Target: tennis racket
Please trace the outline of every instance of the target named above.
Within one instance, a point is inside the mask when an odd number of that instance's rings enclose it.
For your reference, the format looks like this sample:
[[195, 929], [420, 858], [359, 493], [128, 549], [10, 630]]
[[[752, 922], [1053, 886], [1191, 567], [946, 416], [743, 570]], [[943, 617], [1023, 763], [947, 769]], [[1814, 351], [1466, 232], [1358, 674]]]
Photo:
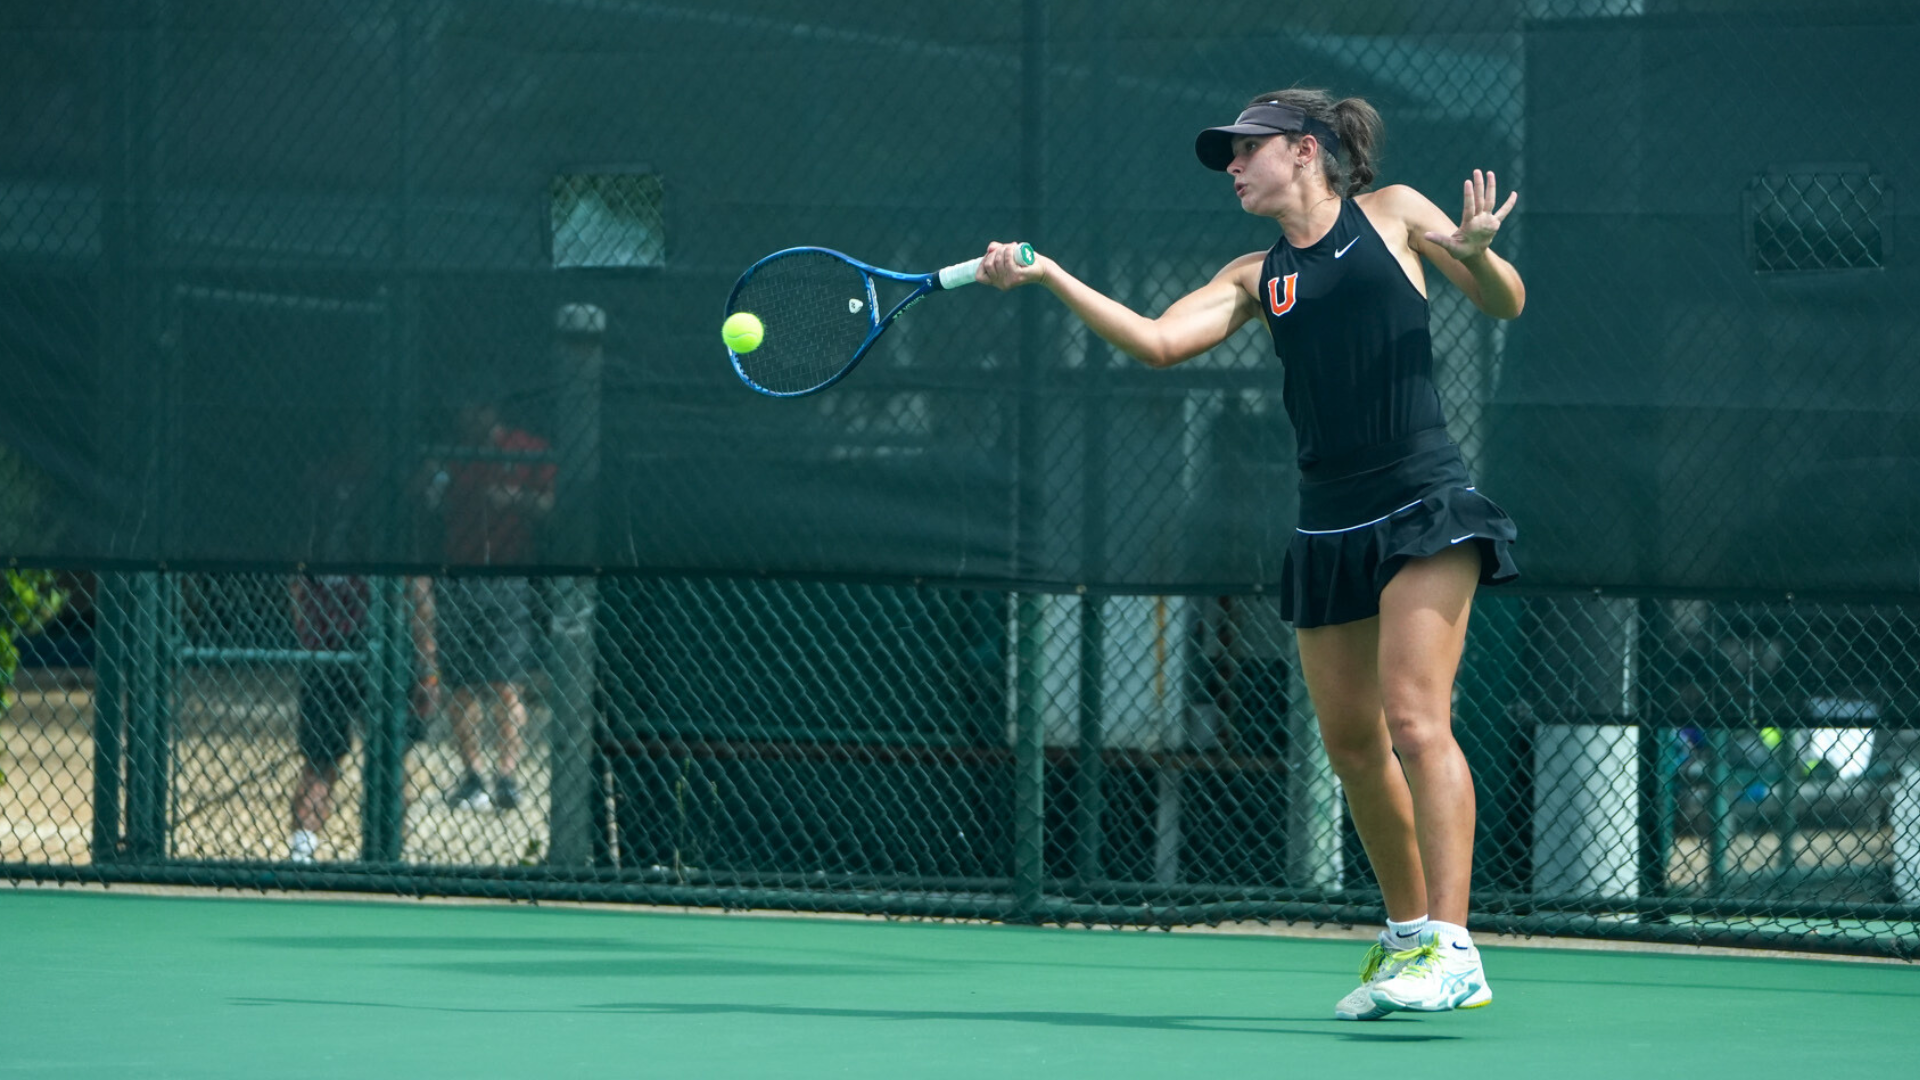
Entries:
[[[746, 353], [728, 350], [735, 373], [753, 390], [773, 397], [796, 397], [824, 390], [847, 376], [898, 316], [931, 292], [955, 289], [975, 282], [981, 257], [925, 274], [904, 273], [875, 267], [833, 250], [815, 247], [797, 247], [776, 252], [758, 261], [739, 278], [727, 302], [726, 316], [748, 311], [760, 319], [765, 331], [761, 345]], [[909, 294], [882, 315], [876, 288], [878, 279], [912, 286]], [[1017, 256], [1022, 265], [1031, 265], [1036, 257], [1030, 245], [1021, 244]]]

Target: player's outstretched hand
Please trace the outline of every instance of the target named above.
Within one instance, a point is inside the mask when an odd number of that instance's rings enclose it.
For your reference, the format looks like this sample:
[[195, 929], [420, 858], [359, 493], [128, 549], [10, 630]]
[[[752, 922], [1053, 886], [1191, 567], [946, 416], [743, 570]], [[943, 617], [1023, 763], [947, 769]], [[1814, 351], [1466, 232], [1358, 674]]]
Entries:
[[1021, 264], [1018, 255], [1022, 246], [1020, 242], [991, 242], [975, 276], [976, 281], [993, 286], [1004, 291], [1040, 281], [1045, 277], [1047, 260], [1038, 257], [1032, 264]]
[[1494, 172], [1475, 169], [1472, 178], [1464, 182], [1463, 210], [1459, 228], [1451, 234], [1429, 232], [1425, 234], [1426, 239], [1444, 249], [1455, 258], [1463, 261], [1485, 252], [1517, 200], [1517, 193], [1510, 194], [1504, 204], [1495, 209], [1497, 194], [1496, 178]]

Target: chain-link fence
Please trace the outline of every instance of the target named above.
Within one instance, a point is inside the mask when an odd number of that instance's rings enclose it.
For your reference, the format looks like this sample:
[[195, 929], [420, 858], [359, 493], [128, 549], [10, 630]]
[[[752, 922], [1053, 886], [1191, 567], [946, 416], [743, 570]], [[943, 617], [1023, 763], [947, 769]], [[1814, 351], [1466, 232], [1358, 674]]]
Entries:
[[[1380, 902], [1319, 739], [1286, 628], [1263, 597], [1085, 597], [740, 580], [307, 578], [260, 575], [118, 574], [53, 583], [66, 605], [31, 642], [5, 721], [0, 860], [15, 877], [476, 893], [1152, 924], [1246, 919], [1377, 919]], [[1920, 908], [1920, 771], [1906, 722], [1920, 702], [1908, 657], [1920, 642], [1914, 609], [1867, 605], [1490, 595], [1481, 601], [1458, 698], [1457, 726], [1479, 785], [1475, 920], [1499, 929], [1906, 953]], [[438, 684], [422, 676], [477, 662], [502, 664]]]
[[1907, 4], [1650, 0], [1374, 0], [1315, 11], [1015, 0], [963, 5], [597, 0], [337, 0], [293, 7], [210, 0], [99, 0], [8, 14], [1, 26], [0, 316], [0, 681], [13, 680], [1, 728], [0, 863], [8, 876], [451, 891], [1126, 922], [1376, 918], [1379, 908], [1272, 601], [1294, 514], [1295, 454], [1270, 341], [1253, 330], [1170, 372], [1138, 369], [1039, 294], [973, 290], [918, 305], [843, 384], [813, 399], [766, 401], [733, 380], [715, 330], [734, 277], [772, 249], [815, 243], [898, 269], [927, 270], [1020, 237], [1135, 309], [1152, 312], [1275, 236], [1192, 159], [1192, 138], [1258, 92], [1297, 82], [1369, 98], [1388, 125], [1381, 183], [1409, 183], [1446, 208], [1462, 177], [1489, 166], [1522, 198], [1498, 243], [1529, 281], [1526, 316], [1501, 325], [1434, 281], [1433, 356], [1452, 431], [1479, 481], [1519, 522], [1523, 589], [1480, 594], [1455, 714], [1480, 790], [1475, 919], [1523, 930], [1910, 952], [1920, 911], [1920, 764], [1911, 761], [1920, 372], [1902, 189], [1920, 169], [1908, 117], [1920, 23]]

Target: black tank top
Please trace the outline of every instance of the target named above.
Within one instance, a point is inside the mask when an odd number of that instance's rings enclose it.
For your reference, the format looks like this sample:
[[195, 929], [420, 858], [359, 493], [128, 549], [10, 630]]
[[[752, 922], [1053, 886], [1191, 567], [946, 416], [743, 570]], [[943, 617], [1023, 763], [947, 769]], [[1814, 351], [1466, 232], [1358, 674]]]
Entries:
[[1328, 235], [1307, 248], [1294, 248], [1283, 236], [1265, 257], [1260, 278], [1260, 299], [1284, 372], [1284, 404], [1297, 434], [1299, 466], [1309, 476], [1315, 465], [1444, 426], [1445, 420], [1434, 380], [1428, 305], [1354, 200], [1343, 198], [1339, 217]]

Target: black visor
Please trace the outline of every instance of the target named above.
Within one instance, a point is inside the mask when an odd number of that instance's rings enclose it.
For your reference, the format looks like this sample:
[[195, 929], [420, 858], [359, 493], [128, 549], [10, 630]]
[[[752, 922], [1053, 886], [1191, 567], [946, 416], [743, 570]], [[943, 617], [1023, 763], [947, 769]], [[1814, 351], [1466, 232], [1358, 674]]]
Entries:
[[1216, 171], [1225, 171], [1233, 159], [1232, 141], [1237, 136], [1269, 136], [1279, 134], [1312, 134], [1321, 145], [1324, 152], [1337, 157], [1339, 150], [1339, 140], [1331, 129], [1294, 107], [1272, 102], [1261, 102], [1245, 109], [1234, 124], [1206, 129], [1196, 139], [1196, 154], [1205, 166]]

